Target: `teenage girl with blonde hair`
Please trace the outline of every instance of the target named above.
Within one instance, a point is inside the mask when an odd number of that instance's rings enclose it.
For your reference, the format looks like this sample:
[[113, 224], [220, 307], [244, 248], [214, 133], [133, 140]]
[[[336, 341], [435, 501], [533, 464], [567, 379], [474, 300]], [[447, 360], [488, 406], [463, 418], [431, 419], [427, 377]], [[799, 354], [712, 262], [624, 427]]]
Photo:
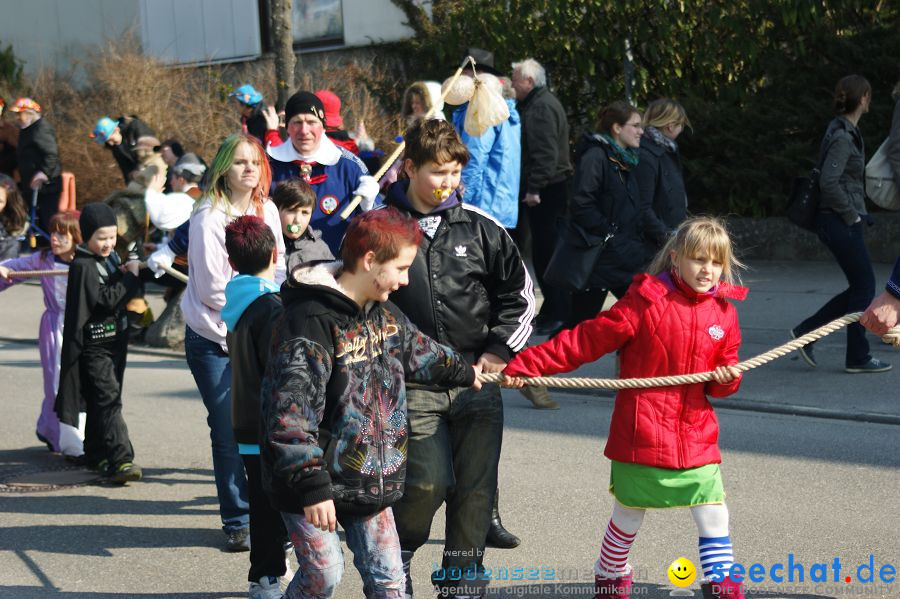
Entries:
[[[706, 396], [723, 397], [736, 393], [742, 376], [735, 368], [741, 337], [736, 310], [728, 299], [744, 300], [747, 290], [734, 284], [737, 269], [742, 266], [735, 257], [725, 225], [716, 218], [700, 217], [684, 221], [652, 262], [648, 274], [637, 275], [626, 294], [613, 307], [542, 344], [522, 351], [503, 370], [508, 377], [533, 377], [568, 372], [613, 351], [620, 350], [621, 378], [642, 378], [713, 371], [711, 382], [641, 389], [623, 389], [616, 397], [605, 454], [612, 461], [609, 490], [614, 497], [613, 509], [594, 568], [597, 599], [628, 598], [633, 572], [626, 559], [648, 508], [689, 507], [698, 529], [700, 558], [706, 597], [744, 598], [739, 584], [728, 576], [733, 560], [720, 464], [718, 420]], [[522, 386], [522, 381], [508, 380], [510, 386]]]

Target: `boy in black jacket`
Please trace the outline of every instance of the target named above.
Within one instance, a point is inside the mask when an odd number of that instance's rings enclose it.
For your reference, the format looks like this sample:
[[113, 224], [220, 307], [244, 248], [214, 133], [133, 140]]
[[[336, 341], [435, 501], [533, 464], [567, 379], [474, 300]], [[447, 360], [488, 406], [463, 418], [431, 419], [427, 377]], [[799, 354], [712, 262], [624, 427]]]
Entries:
[[122, 484], [141, 479], [141, 468], [133, 463], [134, 452], [122, 413], [122, 385], [127, 354], [128, 332], [125, 304], [139, 290], [138, 261], [131, 260], [121, 267], [118, 255], [114, 251], [117, 235], [116, 218], [112, 209], [104, 203], [92, 203], [83, 208], [79, 221], [85, 243], [77, 247], [74, 259], [69, 268], [59, 386], [55, 408], [61, 422], [77, 427], [79, 411], [87, 412], [84, 447], [87, 465], [109, 477], [110, 481]]
[[250, 512], [250, 543], [249, 596], [253, 599], [281, 599], [279, 580], [286, 572], [284, 547], [288, 537], [279, 513], [270, 504], [262, 489], [260, 472], [259, 421], [261, 380], [266, 367], [274, 323], [283, 312], [278, 286], [274, 282], [277, 259], [276, 241], [270, 227], [259, 216], [247, 215], [236, 219], [225, 228], [225, 244], [230, 265], [239, 274], [226, 285], [222, 317], [228, 331], [226, 336], [232, 371], [232, 425], [247, 475]]
[[405, 381], [478, 388], [476, 372], [456, 353], [422, 334], [387, 298], [389, 294], [408, 282], [407, 273], [422, 234], [415, 221], [393, 209], [366, 212], [349, 223], [342, 247], [343, 262], [296, 267], [281, 289], [285, 313], [276, 326], [262, 389], [261, 445], [264, 487], [280, 511], [296, 550], [299, 568], [284, 597], [332, 597], [343, 572], [343, 558], [335, 524], [340, 522], [362, 578], [366, 598], [402, 598], [405, 584], [399, 544], [391, 506], [404, 494], [408, 436]]
[[[513, 241], [503, 227], [485, 212], [462, 203], [461, 170], [468, 160], [468, 152], [451, 124], [431, 119], [413, 125], [407, 133], [403, 167], [410, 180], [396, 182], [389, 190], [385, 203], [417, 218], [425, 234], [409, 273], [410, 284], [391, 295], [391, 300], [425, 333], [457, 350], [487, 373], [500, 372], [515, 353], [523, 349], [531, 333], [534, 310], [533, 286]], [[496, 503], [497, 472], [503, 433], [503, 407], [499, 386], [488, 384], [479, 392], [437, 385], [420, 385], [409, 389], [410, 455], [405, 495], [395, 508], [406, 573], [415, 551], [428, 540], [435, 511], [446, 501], [446, 537], [441, 570], [432, 576], [442, 596], [480, 596], [485, 581], [479, 581], [487, 535], [492, 519], [500, 526]], [[451, 569], [461, 569], [464, 574], [462, 582], [444, 574]]]

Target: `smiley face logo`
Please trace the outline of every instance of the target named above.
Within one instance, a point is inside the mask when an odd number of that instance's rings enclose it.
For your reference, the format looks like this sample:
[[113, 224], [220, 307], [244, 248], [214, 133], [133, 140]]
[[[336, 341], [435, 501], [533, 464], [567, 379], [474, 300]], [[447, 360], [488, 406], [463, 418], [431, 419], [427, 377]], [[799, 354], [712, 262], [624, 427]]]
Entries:
[[693, 563], [684, 557], [681, 557], [671, 563], [667, 571], [670, 582], [677, 587], [687, 587], [696, 579], [696, 569]]

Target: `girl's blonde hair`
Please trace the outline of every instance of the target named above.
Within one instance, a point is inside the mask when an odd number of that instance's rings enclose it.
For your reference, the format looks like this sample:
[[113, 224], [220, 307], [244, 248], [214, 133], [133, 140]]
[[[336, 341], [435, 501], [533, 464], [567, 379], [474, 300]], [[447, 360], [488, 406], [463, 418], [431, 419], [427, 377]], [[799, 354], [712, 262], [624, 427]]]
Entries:
[[723, 264], [721, 280], [734, 285], [739, 278], [737, 271], [746, 267], [736, 258], [728, 231], [723, 221], [715, 217], [699, 216], [690, 218], [682, 223], [653, 260], [648, 269], [649, 274], [658, 274], [671, 271], [673, 267], [672, 253], [693, 257], [708, 255]]
[[660, 98], [650, 103], [647, 108], [643, 116], [643, 124], [645, 127], [652, 126], [658, 129], [674, 124], [675, 125], [681, 124], [686, 128], [692, 128], [684, 108], [681, 104], [674, 100], [667, 98]]

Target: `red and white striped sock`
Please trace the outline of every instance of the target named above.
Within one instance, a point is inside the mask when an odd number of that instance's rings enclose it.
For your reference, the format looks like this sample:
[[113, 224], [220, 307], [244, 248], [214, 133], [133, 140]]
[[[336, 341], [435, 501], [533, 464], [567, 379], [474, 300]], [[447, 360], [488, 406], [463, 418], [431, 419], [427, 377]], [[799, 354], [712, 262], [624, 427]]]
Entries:
[[627, 534], [622, 531], [610, 520], [603, 539], [600, 555], [595, 565], [595, 573], [606, 578], [618, 578], [627, 573], [626, 565], [628, 556], [637, 534]]

